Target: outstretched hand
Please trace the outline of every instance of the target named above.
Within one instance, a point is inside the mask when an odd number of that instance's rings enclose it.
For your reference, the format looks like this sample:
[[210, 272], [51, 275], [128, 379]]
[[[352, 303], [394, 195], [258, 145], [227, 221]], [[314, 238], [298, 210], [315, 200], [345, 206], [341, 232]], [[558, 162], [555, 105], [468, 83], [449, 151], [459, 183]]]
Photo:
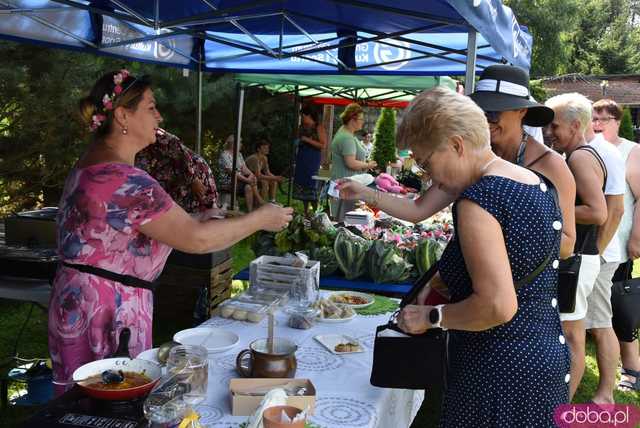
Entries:
[[255, 213], [258, 214], [262, 225], [260, 229], [271, 232], [278, 232], [286, 228], [292, 219], [293, 213], [293, 208], [289, 207], [283, 207], [270, 203], [268, 203], [261, 206]]
[[371, 190], [362, 184], [352, 180], [346, 179], [342, 179], [337, 181], [336, 189], [339, 190], [340, 195], [340, 199], [351, 200], [365, 200]]

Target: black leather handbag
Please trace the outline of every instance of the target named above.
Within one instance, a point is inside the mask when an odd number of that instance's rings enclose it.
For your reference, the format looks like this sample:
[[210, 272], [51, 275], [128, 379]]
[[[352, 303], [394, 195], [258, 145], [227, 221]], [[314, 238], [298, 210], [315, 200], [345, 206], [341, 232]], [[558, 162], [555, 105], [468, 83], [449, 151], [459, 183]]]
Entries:
[[[582, 247], [572, 256], [560, 261], [558, 273], [558, 307], [560, 313], [571, 313], [575, 311], [576, 297], [578, 285], [582, 256], [584, 249], [584, 241]], [[598, 154], [592, 147], [587, 146], [583, 146], [578, 149], [590, 151], [598, 161], [604, 173], [604, 181], [602, 189], [604, 192], [608, 176], [608, 173], [604, 162]], [[557, 198], [557, 193], [553, 196]], [[556, 203], [559, 204], [556, 198]]]
[[[621, 341], [632, 342], [636, 336], [636, 332], [640, 327], [640, 278], [627, 279], [613, 283], [611, 299], [613, 317], [612, 322], [614, 330]], [[629, 277], [630, 264], [628, 264], [625, 274], [625, 278]]]
[[[448, 332], [438, 329], [429, 329], [424, 334], [414, 335], [405, 333], [397, 326], [396, 319], [399, 312], [405, 305], [412, 304], [424, 286], [431, 280], [438, 270], [438, 263], [434, 263], [427, 272], [415, 281], [409, 293], [402, 298], [399, 310], [392, 315], [388, 323], [377, 327], [374, 343], [373, 362], [370, 383], [375, 386], [388, 388], [415, 389], [439, 388], [446, 384]], [[546, 258], [531, 272], [525, 277], [513, 283], [516, 290], [534, 280], [546, 267], [555, 253], [556, 248], [552, 247]], [[558, 198], [554, 186], [543, 176], [536, 173], [547, 185], [555, 200], [556, 210], [559, 210]]]
[[[392, 315], [388, 323], [377, 327], [374, 345], [373, 362], [370, 383], [375, 386], [389, 388], [412, 389], [438, 389], [446, 384], [448, 332], [438, 329], [430, 329], [422, 334], [414, 335], [405, 333], [397, 326], [396, 318], [401, 308], [413, 302], [422, 289], [432, 278], [438, 270], [438, 263], [434, 263], [428, 271], [413, 284], [412, 288], [400, 303], [400, 309]], [[519, 280], [514, 283], [516, 290], [532, 281], [546, 268], [554, 253], [553, 248], [543, 262], [533, 271], [524, 278]]]
[[576, 254], [560, 261], [558, 272], [558, 307], [560, 313], [571, 313], [575, 311], [576, 297], [578, 285], [579, 275], [581, 265], [582, 255], [580, 254]]
[[[414, 389], [424, 389], [428, 387], [438, 387], [443, 385], [446, 371], [446, 351], [447, 333], [441, 329], [429, 329], [424, 334], [414, 335], [405, 333], [397, 326], [396, 319], [399, 309], [391, 317], [388, 323], [377, 327], [374, 348], [373, 363], [370, 381], [373, 386], [389, 388]], [[401, 301], [400, 308], [410, 304], [438, 270], [436, 262], [430, 269], [414, 283], [412, 289]]]

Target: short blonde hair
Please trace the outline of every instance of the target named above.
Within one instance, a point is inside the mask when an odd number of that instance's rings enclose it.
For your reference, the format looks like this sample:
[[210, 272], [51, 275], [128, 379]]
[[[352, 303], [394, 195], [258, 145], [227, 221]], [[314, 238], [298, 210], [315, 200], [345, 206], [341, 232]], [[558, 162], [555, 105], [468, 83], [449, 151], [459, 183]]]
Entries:
[[401, 147], [412, 147], [425, 145], [429, 148], [436, 148], [455, 135], [460, 135], [473, 149], [484, 149], [490, 147], [490, 133], [487, 121], [483, 111], [470, 98], [443, 87], [437, 87], [421, 93], [415, 97], [406, 110], [404, 117], [398, 129], [397, 139]]
[[580, 125], [580, 131], [584, 133], [586, 130], [592, 118], [592, 105], [590, 100], [581, 94], [573, 92], [575, 93], [567, 93], [555, 96], [549, 99], [544, 104], [554, 110], [556, 117], [561, 120], [570, 122], [577, 121]]

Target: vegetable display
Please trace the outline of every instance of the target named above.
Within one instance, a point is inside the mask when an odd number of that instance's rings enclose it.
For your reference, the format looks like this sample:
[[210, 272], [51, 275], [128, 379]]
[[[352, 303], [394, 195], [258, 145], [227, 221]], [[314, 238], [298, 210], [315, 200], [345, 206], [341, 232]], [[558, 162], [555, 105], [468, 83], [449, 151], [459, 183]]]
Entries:
[[444, 247], [441, 243], [434, 239], [424, 239], [416, 245], [415, 256], [415, 262], [419, 275], [423, 275], [434, 263], [438, 261], [442, 254]]
[[253, 240], [253, 247], [256, 257], [263, 255], [283, 256], [288, 253], [301, 251], [307, 254], [311, 260], [320, 261], [320, 276], [325, 277], [341, 271], [348, 280], [367, 276], [377, 283], [400, 283], [423, 274], [440, 258], [445, 247], [453, 235], [453, 222], [450, 210], [444, 210], [425, 221], [417, 224], [405, 222], [383, 214], [376, 214], [374, 226], [351, 226], [337, 228], [329, 219], [326, 213], [319, 213], [309, 220], [297, 212], [287, 228], [277, 233], [260, 232]]
[[339, 228], [334, 244], [335, 255], [338, 265], [347, 279], [354, 279], [363, 275], [366, 271], [367, 266], [366, 261], [367, 252], [373, 242], [358, 236], [344, 228]]
[[310, 260], [316, 260], [320, 262], [320, 276], [328, 276], [334, 274], [338, 268], [338, 264], [336, 258], [334, 249], [331, 247], [319, 247], [311, 249], [308, 253]]
[[372, 279], [377, 283], [397, 283], [402, 282], [410, 276], [412, 265], [405, 260], [400, 253], [400, 251], [390, 244], [386, 244], [379, 240], [374, 242], [368, 252], [368, 272]]

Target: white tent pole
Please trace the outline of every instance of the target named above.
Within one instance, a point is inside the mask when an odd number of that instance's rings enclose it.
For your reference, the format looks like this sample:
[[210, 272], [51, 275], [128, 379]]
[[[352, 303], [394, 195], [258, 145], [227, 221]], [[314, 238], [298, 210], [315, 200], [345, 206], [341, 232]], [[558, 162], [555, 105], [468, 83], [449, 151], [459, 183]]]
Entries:
[[231, 205], [230, 209], [235, 209], [236, 198], [237, 180], [238, 149], [241, 142], [241, 135], [243, 115], [244, 99], [244, 88], [239, 82], [237, 85], [237, 125], [234, 139], [233, 150], [233, 164], [232, 168], [231, 191], [230, 199]]
[[465, 94], [470, 94], [474, 91], [475, 77], [476, 60], [477, 46], [477, 34], [476, 29], [470, 28], [468, 33], [467, 54], [466, 66], [465, 81]]

